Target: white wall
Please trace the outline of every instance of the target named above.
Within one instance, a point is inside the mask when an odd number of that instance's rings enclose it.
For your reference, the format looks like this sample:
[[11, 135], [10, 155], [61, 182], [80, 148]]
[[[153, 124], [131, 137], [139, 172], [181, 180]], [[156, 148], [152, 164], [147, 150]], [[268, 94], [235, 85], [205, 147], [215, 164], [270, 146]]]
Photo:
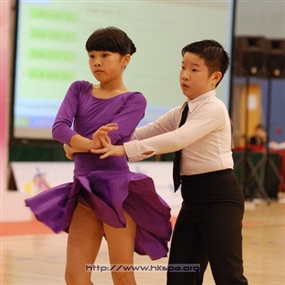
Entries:
[[271, 0], [237, 0], [236, 13], [236, 17], [235, 34], [238, 36], [264, 36], [267, 38], [285, 38], [285, 0], [277, 0], [279, 1]]

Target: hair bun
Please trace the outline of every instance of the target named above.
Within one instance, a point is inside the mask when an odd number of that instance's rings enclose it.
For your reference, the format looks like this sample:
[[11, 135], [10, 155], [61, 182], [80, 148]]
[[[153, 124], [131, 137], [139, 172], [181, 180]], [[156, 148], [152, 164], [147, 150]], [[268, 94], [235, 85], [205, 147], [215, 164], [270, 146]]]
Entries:
[[131, 40], [130, 47], [130, 55], [134, 54], [136, 51], [136, 47], [132, 41]]

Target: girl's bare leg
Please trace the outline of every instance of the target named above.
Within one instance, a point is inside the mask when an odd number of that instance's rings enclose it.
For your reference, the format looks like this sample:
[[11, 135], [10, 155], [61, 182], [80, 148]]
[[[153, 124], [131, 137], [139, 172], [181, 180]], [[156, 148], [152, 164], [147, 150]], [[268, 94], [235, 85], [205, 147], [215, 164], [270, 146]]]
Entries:
[[74, 212], [69, 230], [67, 246], [67, 258], [65, 274], [65, 280], [67, 285], [91, 285], [91, 271], [86, 271], [86, 264], [93, 265], [97, 256], [101, 243], [103, 235], [103, 224], [88, 207], [79, 202]]
[[[134, 248], [136, 229], [136, 225], [131, 217], [125, 212], [125, 215], [127, 223], [126, 228], [114, 228], [104, 224], [104, 229], [108, 246], [110, 262], [111, 265], [133, 265], [134, 259]], [[134, 272], [126, 271], [122, 272], [118, 272], [112, 271], [112, 277], [114, 285], [136, 285], [135, 277], [134, 276]]]

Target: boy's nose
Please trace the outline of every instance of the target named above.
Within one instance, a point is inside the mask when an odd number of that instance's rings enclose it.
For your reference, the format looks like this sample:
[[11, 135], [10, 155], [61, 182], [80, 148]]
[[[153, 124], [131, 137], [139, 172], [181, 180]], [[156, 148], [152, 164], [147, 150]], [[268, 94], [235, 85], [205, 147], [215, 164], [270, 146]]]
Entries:
[[181, 74], [181, 78], [184, 80], [189, 80], [189, 74], [185, 72]]

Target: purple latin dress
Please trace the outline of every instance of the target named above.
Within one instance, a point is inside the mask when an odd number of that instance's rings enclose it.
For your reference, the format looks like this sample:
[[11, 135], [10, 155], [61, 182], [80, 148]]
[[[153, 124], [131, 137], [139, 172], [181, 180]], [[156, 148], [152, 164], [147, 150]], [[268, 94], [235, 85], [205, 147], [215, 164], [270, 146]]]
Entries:
[[[68, 232], [69, 227], [74, 210], [79, 200], [91, 208], [99, 219], [111, 226], [117, 228], [125, 227], [126, 223], [123, 210], [131, 216], [137, 225], [135, 245], [135, 252], [142, 255], [147, 255], [154, 260], [166, 256], [168, 251], [168, 243], [171, 234], [170, 209], [166, 202], [156, 193], [153, 180], [144, 174], [130, 172], [127, 162], [126, 157], [110, 157], [100, 160], [99, 155], [91, 153], [76, 153], [74, 157], [74, 181], [51, 188], [25, 200], [27, 205], [33, 212], [39, 221], [44, 223], [57, 233], [63, 231]], [[92, 84], [86, 81], [75, 81], [70, 87], [60, 107], [53, 126], [53, 138], [68, 145], [72, 136], [77, 133], [90, 139], [93, 133], [101, 126], [112, 122], [118, 123], [119, 130], [110, 132], [110, 137], [113, 144], [121, 145], [130, 139], [139, 121], [143, 118], [146, 106], [146, 100], [140, 92], [126, 92], [109, 99], [100, 99], [92, 96]]]

